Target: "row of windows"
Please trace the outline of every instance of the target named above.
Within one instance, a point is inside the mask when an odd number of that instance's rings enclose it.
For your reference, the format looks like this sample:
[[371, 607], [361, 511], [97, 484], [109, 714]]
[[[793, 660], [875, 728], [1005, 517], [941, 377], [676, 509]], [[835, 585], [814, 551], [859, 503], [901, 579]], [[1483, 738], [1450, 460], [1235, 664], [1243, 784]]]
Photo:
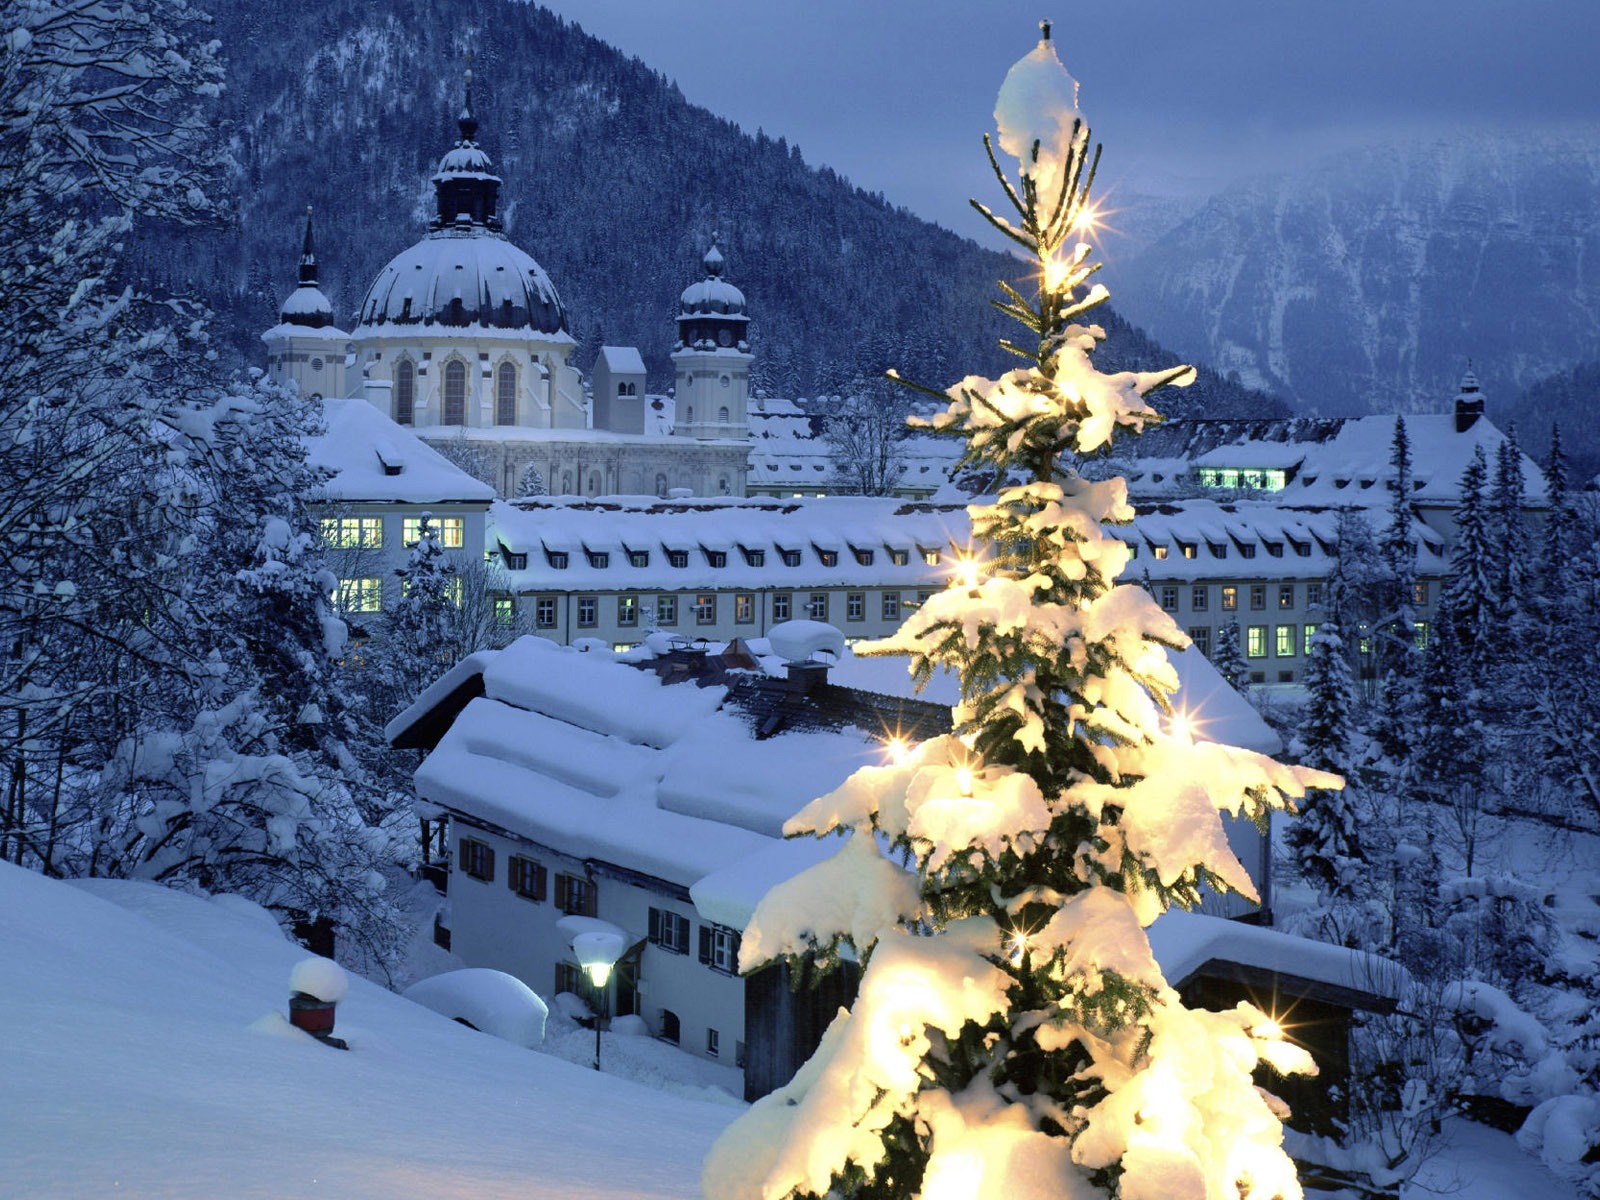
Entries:
[[[1271, 598], [1279, 611], [1290, 610], [1296, 608], [1297, 584], [1286, 583], [1276, 585], [1260, 584], [1239, 585], [1231, 584], [1218, 585], [1202, 584], [1188, 585], [1190, 612], [1210, 611], [1213, 586], [1219, 586], [1218, 600], [1220, 611], [1238, 611], [1242, 589], [1247, 596], [1249, 611], [1266, 611]], [[1157, 598], [1162, 608], [1170, 612], [1178, 612], [1182, 590], [1182, 585], [1164, 584], [1156, 588]], [[1324, 585], [1320, 581], [1303, 584], [1306, 607], [1319, 607], [1324, 601]], [[1419, 582], [1414, 585], [1413, 601], [1417, 606], [1426, 606], [1429, 599], [1429, 583]]]
[[[668, 567], [683, 569], [690, 565], [691, 551], [685, 548], [673, 548], [662, 546]], [[568, 551], [545, 548], [546, 561], [552, 569], [564, 570], [570, 566], [571, 556]], [[719, 569], [727, 567], [728, 551], [700, 547], [706, 566]], [[651, 552], [647, 549], [626, 548], [625, 555], [629, 566], [642, 569], [650, 565]], [[585, 548], [583, 552], [591, 569], [604, 569], [610, 566], [610, 552]], [[764, 567], [766, 562], [765, 548], [739, 547], [747, 566]], [[779, 547], [778, 554], [784, 567], [799, 567], [804, 559], [802, 549]], [[836, 567], [839, 561], [839, 551], [812, 546], [817, 562], [826, 567]], [[851, 547], [850, 552], [858, 565], [869, 566], [875, 563], [876, 549], [864, 547]], [[924, 564], [935, 567], [943, 560], [938, 548], [919, 548], [918, 552]], [[904, 567], [909, 562], [910, 550], [887, 548], [890, 564]], [[526, 568], [526, 555], [507, 551], [507, 557], [521, 560], [516, 569]]]
[[[624, 595], [614, 597], [616, 626], [627, 628], [638, 627], [648, 604], [653, 606], [654, 623], [668, 628], [679, 624], [679, 595], [663, 594], [654, 596]], [[794, 593], [769, 593], [773, 623], [788, 621], [799, 611], [808, 619], [822, 621], [828, 620], [830, 592]], [[723, 596], [718, 593], [695, 593], [682, 597], [695, 625], [717, 625]], [[581, 595], [575, 598], [574, 620], [577, 628], [596, 628], [600, 625], [601, 596]], [[535, 626], [549, 630], [560, 624], [560, 597], [545, 595], [535, 599]], [[734, 624], [755, 624], [757, 613], [757, 592], [742, 592], [731, 595]], [[844, 621], [859, 622], [867, 620], [868, 592], [844, 593]], [[883, 621], [897, 621], [901, 619], [902, 597], [898, 590], [879, 594], [879, 615]], [[511, 598], [503, 598], [505, 623], [510, 623], [514, 611]], [[932, 593], [919, 591], [919, 602], [925, 602]], [[502, 600], [496, 600], [496, 614], [500, 617]]]
[[[320, 520], [320, 535], [324, 546], [333, 549], [382, 549], [384, 545], [384, 527], [382, 517], [325, 517]], [[430, 529], [443, 548], [460, 549], [465, 546], [465, 519], [461, 517], [430, 518]], [[402, 543], [407, 549], [415, 546], [421, 539], [421, 517], [402, 518]]]
[[[1314, 637], [1319, 626], [1315, 624], [1285, 624], [1276, 626], [1254, 625], [1246, 627], [1244, 651], [1247, 658], [1267, 658], [1270, 643], [1273, 658], [1309, 657], [1312, 651]], [[1188, 633], [1196, 648], [1209, 657], [1212, 649], [1212, 629], [1208, 626], [1189, 628]], [[1418, 649], [1426, 649], [1430, 628], [1427, 622], [1416, 622], [1415, 636]], [[1357, 639], [1361, 654], [1371, 653], [1371, 639], [1364, 636]]]
[[[380, 577], [354, 577], [340, 579], [331, 600], [336, 610], [343, 614], [371, 614], [381, 612], [382, 608], [384, 580]], [[495, 599], [495, 616], [500, 623], [508, 625], [514, 620], [514, 606], [509, 596]], [[463, 582], [460, 576], [454, 576], [448, 581], [446, 588], [449, 599], [459, 607], [463, 600]]]
[[[467, 364], [459, 359], [453, 359], [444, 366], [442, 424], [453, 426], [466, 425]], [[410, 359], [401, 359], [395, 370], [394, 406], [396, 423], [407, 426], [415, 424], [416, 366]], [[517, 368], [510, 362], [501, 364], [495, 373], [495, 424], [503, 426], [516, 425]]]
[[[719, 924], [701, 923], [698, 930], [698, 961], [724, 974], [737, 974], [740, 943], [740, 932]], [[671, 910], [650, 907], [648, 942], [670, 953], [686, 955], [690, 952], [690, 920], [685, 916]]]
[[[547, 870], [541, 862], [523, 855], [511, 855], [506, 880], [509, 889], [521, 897], [537, 903], [546, 902], [547, 890], [552, 891], [550, 899], [564, 914], [594, 917], [597, 912], [597, 891], [593, 882], [581, 876], [557, 873], [551, 890]], [[463, 874], [484, 882], [493, 882], [495, 878], [495, 853], [492, 847], [475, 838], [461, 837], [456, 865]]]

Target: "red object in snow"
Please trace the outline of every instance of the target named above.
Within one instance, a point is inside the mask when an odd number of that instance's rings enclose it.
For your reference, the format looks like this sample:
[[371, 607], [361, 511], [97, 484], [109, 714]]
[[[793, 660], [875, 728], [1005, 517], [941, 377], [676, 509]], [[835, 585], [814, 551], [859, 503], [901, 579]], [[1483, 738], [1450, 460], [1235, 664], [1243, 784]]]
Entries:
[[335, 1027], [335, 1004], [300, 992], [293, 992], [290, 997], [289, 1008], [290, 1022], [296, 1027], [320, 1039], [327, 1039]]

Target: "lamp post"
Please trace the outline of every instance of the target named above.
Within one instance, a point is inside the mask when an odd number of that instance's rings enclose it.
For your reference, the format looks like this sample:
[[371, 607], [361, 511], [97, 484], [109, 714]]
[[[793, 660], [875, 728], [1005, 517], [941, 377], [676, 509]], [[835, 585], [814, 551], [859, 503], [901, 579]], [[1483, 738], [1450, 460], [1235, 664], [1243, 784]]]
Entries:
[[594, 1069], [600, 1071], [601, 1036], [601, 1021], [606, 1002], [606, 988], [612, 968], [624, 950], [624, 940], [615, 933], [597, 931], [580, 933], [572, 937], [572, 947], [580, 965], [588, 975], [591, 982], [598, 992], [598, 1010], [595, 1016], [595, 1046]]

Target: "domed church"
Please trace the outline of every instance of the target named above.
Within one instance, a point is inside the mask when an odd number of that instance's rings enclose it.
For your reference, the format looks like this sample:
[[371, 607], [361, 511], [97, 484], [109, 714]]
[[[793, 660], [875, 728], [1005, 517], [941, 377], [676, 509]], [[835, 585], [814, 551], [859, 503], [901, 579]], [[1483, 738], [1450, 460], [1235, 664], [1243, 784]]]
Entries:
[[575, 347], [565, 306], [548, 274], [530, 255], [505, 237], [497, 210], [501, 181], [477, 140], [469, 70], [458, 138], [432, 177], [437, 209], [423, 237], [391, 260], [368, 288], [349, 334], [335, 326], [332, 306], [318, 286], [311, 217], [308, 213], [297, 287], [282, 307], [279, 324], [264, 333], [270, 377], [319, 396], [360, 397], [491, 483], [504, 496], [515, 497], [537, 480], [551, 494], [665, 494], [676, 488], [697, 495], [744, 495], [748, 463], [749, 320], [743, 293], [722, 277], [725, 263], [715, 238], [703, 262], [705, 277], [684, 290], [677, 320], [676, 399], [645, 395], [645, 365], [632, 347], [603, 347], [588, 386], [569, 360]]

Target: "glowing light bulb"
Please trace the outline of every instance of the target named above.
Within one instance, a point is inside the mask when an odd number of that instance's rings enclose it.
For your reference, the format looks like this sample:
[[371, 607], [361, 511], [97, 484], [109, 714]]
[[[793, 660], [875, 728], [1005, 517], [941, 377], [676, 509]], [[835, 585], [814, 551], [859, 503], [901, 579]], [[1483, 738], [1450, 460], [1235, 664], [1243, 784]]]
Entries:
[[895, 765], [904, 765], [908, 757], [910, 748], [906, 739], [898, 734], [888, 738], [883, 745], [891, 763]]
[[1172, 713], [1168, 718], [1168, 728], [1171, 735], [1180, 741], [1193, 742], [1193, 729], [1191, 721], [1187, 713], [1181, 710]]
[[1047, 292], [1053, 293], [1062, 290], [1072, 270], [1071, 265], [1056, 258], [1048, 258], [1043, 261], [1043, 281]]
[[1276, 1019], [1269, 1018], [1261, 1022], [1256, 1023], [1251, 1029], [1252, 1036], [1267, 1040], [1284, 1040], [1284, 1031], [1281, 1025]]
[[973, 796], [974, 776], [970, 768], [962, 766], [956, 769], [955, 776], [956, 782], [962, 796], [969, 797]]
[[1093, 205], [1088, 205], [1079, 211], [1074, 221], [1073, 226], [1076, 231], [1083, 234], [1092, 234], [1097, 231], [1100, 226], [1100, 211]]
[[1010, 939], [1010, 948], [1011, 960], [1014, 965], [1020, 963], [1027, 953], [1029, 948], [1029, 940], [1026, 934], [1019, 930], [1012, 932]]
[[955, 577], [962, 587], [972, 589], [977, 587], [980, 579], [980, 565], [976, 559], [970, 556], [964, 555], [957, 559], [954, 568]]

